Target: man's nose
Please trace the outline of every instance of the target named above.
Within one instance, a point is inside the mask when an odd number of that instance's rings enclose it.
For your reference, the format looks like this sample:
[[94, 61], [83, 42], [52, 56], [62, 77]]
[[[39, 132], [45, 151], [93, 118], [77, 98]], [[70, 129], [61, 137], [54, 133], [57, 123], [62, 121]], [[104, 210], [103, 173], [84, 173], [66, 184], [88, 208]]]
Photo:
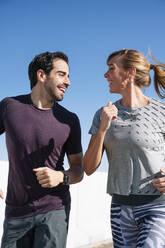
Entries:
[[71, 85], [71, 83], [69, 79], [70, 78], [67, 78], [64, 83], [67, 87]]

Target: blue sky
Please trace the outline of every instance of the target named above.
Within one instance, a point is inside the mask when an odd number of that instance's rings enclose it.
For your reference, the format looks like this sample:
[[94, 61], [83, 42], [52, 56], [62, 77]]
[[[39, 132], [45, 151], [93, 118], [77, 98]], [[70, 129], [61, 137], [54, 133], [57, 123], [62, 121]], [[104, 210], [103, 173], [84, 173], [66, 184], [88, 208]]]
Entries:
[[[107, 68], [106, 63], [106, 58], [112, 52], [124, 48], [131, 48], [139, 50], [146, 56], [150, 47], [153, 56], [159, 60], [165, 63], [165, 32], [164, 34], [165, 20], [164, 16], [165, 10], [165, 0], [140, 0], [136, 1], [128, 0], [118, 0], [114, 1], [110, 0], [65, 0], [61, 1], [53, 0], [30, 0], [26, 1], [20, 0], [0, 0], [0, 52], [1, 58], [0, 63], [1, 81], [0, 100], [7, 96], [13, 96], [21, 94], [26, 94], [30, 92], [30, 84], [28, 78], [27, 71], [28, 65], [35, 55], [47, 51], [64, 51], [69, 57], [71, 86], [68, 90], [61, 104], [70, 110], [77, 113], [79, 117], [82, 129], [82, 141], [84, 153], [87, 147], [90, 137], [88, 133], [95, 111], [102, 106], [107, 104], [109, 100], [113, 102], [121, 96], [110, 94], [107, 83], [103, 76]], [[0, 141], [0, 160], [8, 160], [5, 145], [5, 138], [2, 134]], [[153, 89], [153, 84], [145, 90], [146, 95], [158, 98]], [[107, 162], [104, 157], [100, 170], [107, 170]]]

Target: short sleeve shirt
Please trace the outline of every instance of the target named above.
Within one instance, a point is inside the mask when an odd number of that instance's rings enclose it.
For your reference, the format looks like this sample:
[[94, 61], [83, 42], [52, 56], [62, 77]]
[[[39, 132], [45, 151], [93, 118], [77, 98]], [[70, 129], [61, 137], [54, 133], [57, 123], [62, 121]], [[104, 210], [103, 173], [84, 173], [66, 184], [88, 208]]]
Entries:
[[75, 154], [82, 151], [81, 140], [81, 132], [79, 120], [77, 116], [57, 103], [55, 103], [52, 109], [46, 110], [42, 110], [35, 107], [32, 102], [29, 94], [15, 97], [6, 98], [0, 102], [0, 135], [5, 131], [9, 163], [9, 170], [8, 185], [6, 201], [6, 218], [20, 218], [35, 215], [57, 209], [63, 209], [70, 204], [69, 186], [61, 185], [50, 189], [41, 187], [37, 180], [33, 169], [40, 167], [48, 167], [55, 170], [63, 170], [64, 158], [65, 154]]
[[[120, 104], [120, 100], [114, 103], [118, 110], [118, 116], [116, 120], [112, 120], [110, 128], [108, 129], [104, 140], [104, 144], [109, 164], [108, 182], [107, 187], [107, 192], [112, 195], [115, 194], [125, 195], [134, 194], [150, 195], [161, 194], [152, 184], [152, 179], [160, 176], [160, 169], [165, 168], [165, 104], [162, 102], [155, 99], [151, 98], [148, 104], [144, 107], [134, 108], [124, 107]], [[91, 134], [96, 134], [100, 123], [102, 109], [99, 109], [95, 114], [92, 125], [89, 132]]]

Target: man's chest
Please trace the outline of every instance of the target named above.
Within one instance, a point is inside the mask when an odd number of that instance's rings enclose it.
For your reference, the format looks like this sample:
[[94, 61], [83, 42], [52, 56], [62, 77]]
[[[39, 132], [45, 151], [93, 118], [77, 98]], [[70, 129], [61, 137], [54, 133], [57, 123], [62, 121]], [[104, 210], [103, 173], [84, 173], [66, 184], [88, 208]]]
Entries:
[[62, 146], [66, 141], [69, 135], [70, 131], [70, 126], [67, 124], [60, 121], [54, 116], [52, 112], [37, 111], [32, 109], [29, 106], [25, 107], [20, 105], [19, 108], [8, 108], [7, 113], [6, 111], [5, 119], [4, 123], [7, 136], [9, 136], [17, 142], [24, 144], [30, 145], [35, 144], [36, 146], [40, 146], [48, 144], [52, 140], [58, 146]]

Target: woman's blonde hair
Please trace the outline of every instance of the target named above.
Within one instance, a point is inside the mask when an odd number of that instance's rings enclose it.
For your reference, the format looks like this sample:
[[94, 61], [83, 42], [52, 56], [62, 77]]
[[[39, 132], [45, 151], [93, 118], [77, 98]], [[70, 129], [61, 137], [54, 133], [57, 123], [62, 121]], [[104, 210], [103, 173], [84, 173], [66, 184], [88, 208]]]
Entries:
[[108, 64], [111, 59], [116, 56], [122, 56], [121, 63], [123, 68], [125, 69], [132, 68], [136, 68], [136, 72], [135, 81], [136, 83], [140, 88], [149, 86], [151, 82], [150, 71], [151, 69], [154, 70], [154, 87], [157, 93], [160, 98], [165, 98], [165, 64], [161, 63], [152, 57], [150, 51], [149, 54], [150, 58], [157, 64], [153, 64], [155, 65], [149, 63], [143, 55], [139, 51], [131, 49], [124, 49], [114, 52], [108, 56], [107, 63]]

